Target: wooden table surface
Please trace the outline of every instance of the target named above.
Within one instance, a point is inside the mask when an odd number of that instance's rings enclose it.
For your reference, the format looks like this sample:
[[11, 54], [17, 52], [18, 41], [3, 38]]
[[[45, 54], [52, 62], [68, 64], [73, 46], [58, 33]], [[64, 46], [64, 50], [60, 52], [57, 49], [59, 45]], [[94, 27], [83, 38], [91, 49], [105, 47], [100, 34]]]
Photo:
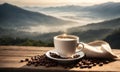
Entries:
[[[51, 47], [40, 47], [24, 46], [0, 46], [0, 72], [4, 70], [5, 71], [21, 71], [19, 72], [24, 71], [31, 72], [35, 71], [33, 72], [48, 71], [57, 71], [55, 70], [60, 71], [120, 71], [120, 58], [117, 58], [116, 61], [112, 62], [108, 64], [106, 64], [100, 67], [101, 66], [96, 66], [89, 69], [87, 68], [83, 69], [77, 68], [64, 69], [63, 67], [49, 67], [47, 68], [43, 66], [33, 67], [35, 66], [26, 66], [26, 63], [25, 62], [21, 63], [20, 62], [21, 59], [30, 58], [32, 56], [39, 55], [37, 54], [41, 55], [45, 53], [49, 50], [55, 49]], [[120, 49], [113, 49], [112, 51], [116, 54], [120, 56]]]

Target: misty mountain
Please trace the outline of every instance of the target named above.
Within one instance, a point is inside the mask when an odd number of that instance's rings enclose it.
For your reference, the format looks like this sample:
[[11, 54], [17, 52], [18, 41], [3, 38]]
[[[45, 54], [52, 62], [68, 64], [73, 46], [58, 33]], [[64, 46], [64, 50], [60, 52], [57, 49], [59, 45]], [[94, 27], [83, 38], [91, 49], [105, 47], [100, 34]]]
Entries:
[[[120, 17], [120, 3], [112, 2], [106, 2], [108, 3], [98, 4], [100, 5], [87, 6], [83, 6], [77, 5], [79, 6], [75, 5], [71, 5], [61, 6], [54, 7], [40, 8], [41, 12], [42, 10], [45, 11], [57, 11], [60, 12], [58, 11], [63, 12], [69, 12], [76, 13], [78, 17], [81, 13], [82, 12], [89, 14], [86, 16], [89, 16], [101, 18], [109, 18], [110, 19]], [[110, 18], [111, 17], [113, 18]]]
[[109, 35], [115, 30], [120, 28], [120, 18], [115, 19], [111, 20], [110, 20], [98, 23], [89, 24], [84, 26], [75, 27], [68, 29], [68, 33], [71, 34], [79, 36], [81, 40], [85, 42], [89, 42], [94, 40], [103, 39], [107, 37]]
[[[119, 46], [118, 47], [119, 43], [119, 36], [120, 38], [118, 31], [116, 34], [116, 30], [120, 28], [120, 18], [116, 18], [118, 19], [114, 19], [98, 23], [90, 24], [80, 27], [75, 27], [68, 29], [68, 34], [76, 35], [80, 37], [80, 41], [84, 42], [88, 42], [96, 40], [104, 40], [110, 43], [111, 47], [114, 48], [118, 48]], [[13, 29], [8, 29], [0, 28], [0, 38], [5, 37], [19, 38], [26, 39], [24, 38], [35, 40], [40, 40], [46, 43], [47, 42], [51, 42], [53, 41], [53, 37], [57, 35], [64, 33], [62, 32], [56, 32], [46, 33], [40, 34], [42, 33], [37, 33], [33, 32], [35, 33], [21, 31], [11, 30]]]
[[106, 41], [110, 44], [112, 48], [117, 48], [118, 49], [119, 48], [120, 50], [120, 29], [116, 30], [109, 35], [104, 39]]
[[[116, 18], [118, 19], [114, 19], [98, 23], [94, 24], [90, 24], [83, 26], [76, 27], [70, 28], [68, 29], [67, 33], [69, 34], [76, 35], [80, 37], [80, 41], [87, 42], [88, 42], [101, 39], [102, 41], [104, 39], [113, 33], [115, 30], [120, 28], [120, 18]], [[33, 37], [35, 38], [31, 37], [34, 39], [37, 39], [35, 40], [39, 39], [43, 41], [52, 41], [53, 37], [57, 35], [64, 33], [62, 32], [51, 32], [53, 33], [39, 34], [35, 36]]]
[[[118, 19], [114, 19], [98, 23], [89, 24], [84, 26], [75, 27], [71, 28], [68, 29], [67, 33], [70, 34], [79, 36], [81, 41], [85, 42], [89, 42], [91, 41], [100, 39], [104, 39], [109, 35], [115, 30], [119, 28], [120, 28], [120, 18], [116, 18]], [[43, 33], [43, 34], [35, 32], [34, 33], [22, 31], [18, 31], [10, 29], [8, 29], [0, 28], [0, 35], [1, 33], [0, 37], [8, 36], [18, 38], [16, 37], [21, 38], [28, 38], [36, 40], [48, 41], [52, 41], [53, 37], [57, 35], [61, 34], [64, 32], [59, 32]]]
[[113, 17], [120, 17], [120, 3], [110, 2], [106, 2], [108, 3], [99, 4], [101, 5], [96, 5], [86, 8], [87, 11], [97, 13], [95, 14], [101, 17], [102, 14], [102, 16]]
[[0, 27], [7, 28], [17, 28], [15, 27], [20, 28], [29, 28], [29, 26], [45, 25], [51, 26], [55, 25], [59, 25], [70, 24], [75, 23], [75, 22], [63, 20], [62, 19], [58, 19], [58, 18], [47, 15], [40, 13], [36, 12], [28, 11], [16, 6], [6, 3], [2, 4], [0, 6]]
[[[34, 40], [40, 40], [45, 42], [49, 42], [53, 41], [53, 37], [57, 35], [64, 33], [59, 31], [55, 32], [51, 32], [52, 30], [51, 31], [50, 29], [50, 33], [41, 33], [25, 31], [21, 31], [18, 29], [23, 29], [35, 26], [44, 25], [47, 27], [51, 27], [55, 26], [56, 28], [60, 27], [62, 29], [63, 29], [62, 25], [66, 25], [67, 23], [70, 27], [71, 25], [71, 24], [75, 23], [75, 22], [63, 20], [58, 18], [41, 13], [29, 11], [16, 6], [5, 3], [0, 5], [0, 38], [4, 37], [21, 38], [25, 39], [26, 38]], [[85, 15], [87, 19], [89, 17], [91, 16], [96, 18], [92, 20], [97, 20], [95, 19], [101, 17], [108, 17], [111, 19], [109, 20], [97, 23], [91, 23], [83, 26], [73, 27], [68, 29], [68, 34], [76, 35], [80, 37], [80, 41], [86, 42], [90, 42], [91, 41], [100, 39], [108, 41], [111, 45], [114, 41], [115, 40], [116, 45], [118, 42], [116, 38], [119, 38], [119, 33], [118, 33], [114, 35], [113, 33], [115, 30], [120, 28], [120, 3], [116, 3], [110, 2], [109, 3], [99, 4], [101, 5], [87, 6], [73, 6], [75, 5], [67, 6], [51, 7], [43, 8], [39, 9], [41, 10], [45, 10], [47, 11], [52, 10], [57, 12], [58, 11], [65, 12], [69, 12], [76, 13], [76, 16], [81, 17], [81, 15], [84, 17]], [[88, 14], [79, 14], [82, 12], [88, 12]], [[54, 29], [56, 30], [58, 29]], [[42, 31], [41, 29], [40, 31]], [[109, 41], [107, 40], [111, 40]], [[111, 44], [110, 42], [112, 42]], [[116, 18], [117, 17], [119, 18]]]
[[50, 11], [59, 11], [70, 12], [74, 12], [82, 10], [84, 7], [84, 6], [71, 5], [64, 5], [66, 6], [62, 6], [50, 7], [40, 8], [40, 10], [48, 11], [52, 10]]
[[36, 33], [27, 32], [23, 31], [15, 30], [16, 29], [12, 29], [8, 28], [10, 29], [5, 28], [1, 28], [0, 26], [0, 37], [6, 37], [19, 38], [28, 38], [32, 39]]
[[78, 31], [76, 32], [81, 31], [94, 30], [107, 29], [115, 29], [120, 28], [120, 18], [116, 18], [116, 19], [109, 20], [97, 23], [93, 23], [82, 26], [71, 28], [67, 30], [70, 32], [75, 32]]

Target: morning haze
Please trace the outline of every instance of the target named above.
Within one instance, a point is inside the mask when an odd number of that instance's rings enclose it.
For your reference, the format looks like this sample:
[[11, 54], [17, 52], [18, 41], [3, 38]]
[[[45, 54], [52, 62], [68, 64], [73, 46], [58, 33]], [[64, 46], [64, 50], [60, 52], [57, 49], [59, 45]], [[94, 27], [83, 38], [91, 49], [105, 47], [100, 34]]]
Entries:
[[[120, 31], [119, 32], [120, 24], [120, 1], [118, 0], [85, 0], [59, 0], [35, 0], [37, 1], [31, 0], [19, 0], [21, 1], [15, 0], [1, 0], [0, 3], [0, 44], [3, 45], [11, 45], [12, 43], [16, 45], [27, 45], [25, 44], [35, 45], [37, 46], [35, 42], [38, 42], [38, 46], [40, 42], [43, 42], [42, 46], [43, 44], [44, 46], [47, 45], [43, 43], [45, 43], [52, 44], [52, 40], [53, 36], [60, 34], [65, 33], [71, 34], [79, 36], [81, 40], [85, 42], [89, 42], [97, 39], [101, 39], [110, 42], [112, 47], [114, 47], [119, 48], [118, 43], [118, 39]], [[18, 41], [17, 40], [17, 39], [21, 39], [15, 44], [14, 42]]]

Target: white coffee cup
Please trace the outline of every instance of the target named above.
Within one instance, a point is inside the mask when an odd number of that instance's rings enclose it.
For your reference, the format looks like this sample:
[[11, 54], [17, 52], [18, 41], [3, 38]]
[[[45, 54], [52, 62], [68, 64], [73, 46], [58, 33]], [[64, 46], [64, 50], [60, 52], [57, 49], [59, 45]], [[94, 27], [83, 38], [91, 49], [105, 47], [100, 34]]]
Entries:
[[78, 36], [70, 35], [57, 35], [59, 36], [55, 36], [54, 39], [54, 43], [55, 49], [61, 56], [66, 57], [71, 57], [74, 53], [75, 55], [76, 51], [76, 47], [77, 48], [80, 46], [78, 45], [82, 45], [82, 48], [81, 46], [79, 50], [80, 51], [77, 51], [78, 52], [80, 52], [84, 47], [84, 45], [80, 42], [79, 41], [79, 37]]

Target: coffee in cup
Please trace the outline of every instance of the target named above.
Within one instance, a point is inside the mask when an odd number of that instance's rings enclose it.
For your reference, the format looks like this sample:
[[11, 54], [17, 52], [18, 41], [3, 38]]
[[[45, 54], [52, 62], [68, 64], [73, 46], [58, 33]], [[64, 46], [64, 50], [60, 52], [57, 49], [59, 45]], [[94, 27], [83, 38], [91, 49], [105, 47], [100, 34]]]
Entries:
[[76, 48], [80, 46], [78, 45], [82, 45], [83, 47], [81, 47], [79, 51], [77, 51], [78, 52], [82, 50], [84, 48], [84, 45], [80, 42], [79, 41], [79, 37], [74, 35], [69, 35], [63, 34], [65, 35], [59, 35], [54, 37], [54, 44], [56, 52], [58, 52], [61, 56], [66, 57], [71, 57], [74, 53], [75, 55], [76, 51]]

